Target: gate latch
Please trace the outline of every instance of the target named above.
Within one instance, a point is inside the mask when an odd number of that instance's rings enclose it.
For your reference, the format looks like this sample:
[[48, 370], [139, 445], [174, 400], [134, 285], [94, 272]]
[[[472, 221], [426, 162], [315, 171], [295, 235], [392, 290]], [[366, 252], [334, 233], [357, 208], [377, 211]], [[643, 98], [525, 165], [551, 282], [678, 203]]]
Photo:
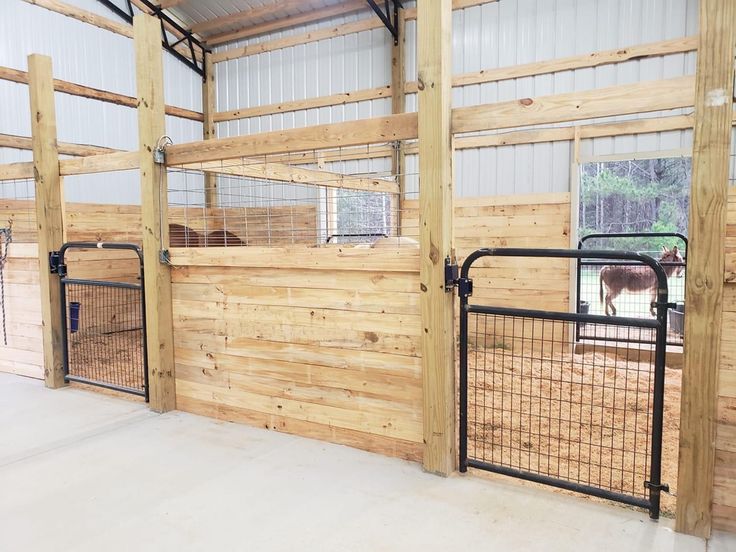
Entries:
[[459, 268], [457, 263], [453, 262], [450, 257], [446, 257], [445, 262], [445, 292], [451, 292], [454, 288], [459, 278]]
[[662, 492], [669, 493], [670, 489], [669, 485], [665, 483], [657, 485], [654, 484], [649, 481], [645, 481], [644, 484], [645, 488], [653, 490], [661, 491]]
[[51, 274], [57, 274], [61, 277], [65, 277], [67, 274], [67, 268], [65, 264], [61, 263], [61, 259], [59, 251], [53, 251], [49, 253], [49, 265]]

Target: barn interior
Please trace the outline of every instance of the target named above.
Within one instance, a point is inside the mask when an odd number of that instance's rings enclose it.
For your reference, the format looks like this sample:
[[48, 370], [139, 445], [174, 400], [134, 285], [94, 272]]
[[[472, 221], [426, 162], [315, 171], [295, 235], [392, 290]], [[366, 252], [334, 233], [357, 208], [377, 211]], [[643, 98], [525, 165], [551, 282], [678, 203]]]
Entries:
[[[0, 427], [1, 520], [11, 549], [126, 549], [141, 539], [149, 549], [236, 549], [244, 544], [236, 526], [247, 518], [249, 546], [259, 549], [458, 549], [476, 544], [523, 549], [589, 549], [606, 534], [612, 549], [727, 550], [736, 546], [736, 265], [735, 4], [718, 0], [415, 0], [10, 0], [0, 24], [0, 377]], [[71, 520], [59, 521], [58, 510], [67, 507]]]

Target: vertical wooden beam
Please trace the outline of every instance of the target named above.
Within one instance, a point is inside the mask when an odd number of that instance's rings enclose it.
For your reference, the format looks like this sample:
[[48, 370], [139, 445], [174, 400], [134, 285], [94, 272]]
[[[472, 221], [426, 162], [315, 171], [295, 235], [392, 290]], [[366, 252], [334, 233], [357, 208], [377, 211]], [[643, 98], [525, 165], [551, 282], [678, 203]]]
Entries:
[[[406, 106], [405, 86], [406, 82], [405, 63], [405, 33], [406, 25], [405, 12], [404, 8], [399, 8], [399, 18], [397, 23], [399, 39], [392, 46], [391, 74], [392, 114], [404, 113]], [[392, 234], [400, 235], [401, 229], [401, 212], [405, 191], [405, 147], [403, 141], [398, 141], [392, 160], [392, 174], [397, 176], [400, 192], [398, 196], [391, 197]]]
[[170, 267], [160, 262], [160, 250], [169, 248], [168, 217], [167, 180], [165, 167], [154, 163], [153, 154], [159, 140], [165, 133], [162, 52], [159, 21], [151, 15], [139, 14], [134, 17], [134, 33], [136, 64], [138, 108], [142, 220], [147, 327], [147, 340], [150, 402], [152, 410], [164, 412], [175, 408], [175, 390]]
[[42, 313], [42, 333], [44, 357], [44, 379], [47, 387], [56, 388], [64, 385], [61, 293], [58, 278], [50, 273], [49, 256], [50, 251], [58, 251], [64, 242], [64, 195], [59, 169], [53, 78], [51, 57], [33, 54], [28, 57], [32, 143], [35, 180], [35, 197], [38, 231], [39, 263]]
[[420, 273], [422, 337], [424, 455], [423, 465], [427, 471], [443, 475], [449, 475], [455, 468], [455, 408], [454, 323], [453, 294], [444, 290], [444, 258], [453, 256], [452, 232], [453, 222], [453, 155], [451, 125], [451, 44], [452, 0], [419, 0], [417, 6], [418, 92], [419, 111], [418, 116], [420, 191]]
[[725, 260], [725, 227], [733, 103], [734, 51], [736, 32], [736, 2], [721, 0], [700, 0], [700, 28], [696, 79], [694, 135], [689, 230], [690, 245], [687, 266], [684, 364], [682, 384], [680, 443], [676, 529], [681, 532], [708, 538], [711, 531], [711, 505], [713, 492], [717, 405], [717, 380], [719, 367], [724, 264]]
[[[203, 113], [203, 139], [206, 140], [216, 138], [216, 125], [214, 119], [214, 115], [216, 111], [216, 88], [214, 64], [212, 62], [212, 58], [211, 53], [206, 52], [204, 56], [204, 64], [206, 77], [203, 83], [202, 95]], [[204, 185], [205, 205], [207, 208], [216, 207], [218, 203], [217, 184], [217, 175], [214, 173], [204, 173]]]

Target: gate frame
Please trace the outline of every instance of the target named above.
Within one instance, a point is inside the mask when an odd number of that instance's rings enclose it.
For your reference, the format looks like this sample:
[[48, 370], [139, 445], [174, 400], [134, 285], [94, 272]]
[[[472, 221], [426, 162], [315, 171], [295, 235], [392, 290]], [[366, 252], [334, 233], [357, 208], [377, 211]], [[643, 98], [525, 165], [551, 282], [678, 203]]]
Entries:
[[[669, 485], [661, 483], [661, 466], [667, 325], [668, 293], [667, 277], [660, 263], [648, 255], [633, 252], [609, 250], [496, 248], [483, 248], [471, 253], [464, 261], [457, 281], [460, 300], [459, 389], [459, 470], [463, 474], [471, 467], [586, 494], [647, 509], [652, 520], [659, 519], [661, 491], [669, 492]], [[650, 327], [656, 330], [654, 362], [654, 387], [653, 391], [650, 462], [649, 478], [644, 483], [649, 492], [649, 500], [548, 476], [487, 463], [468, 458], [468, 316], [471, 312], [481, 314], [521, 316], [551, 320]], [[472, 295], [473, 287], [469, 272], [474, 262], [482, 257], [510, 257], [579, 259], [584, 258], [637, 261], [652, 268], [656, 274], [658, 282], [656, 308], [656, 320], [525, 309], [490, 307], [468, 304], [468, 298]]]
[[[137, 244], [125, 243], [99, 242], [68, 242], [63, 244], [59, 251], [51, 254], [50, 264], [53, 270], [59, 277], [61, 309], [62, 351], [64, 381], [80, 383], [140, 396], [149, 402], [149, 382], [146, 309], [144, 262], [142, 249]], [[102, 287], [109, 287], [140, 290], [140, 301], [142, 328], [142, 351], [144, 390], [140, 391], [136, 389], [114, 385], [69, 374], [69, 335], [67, 325], [67, 310], [66, 287], [68, 283]], [[86, 279], [67, 278], [67, 266], [64, 261], [65, 254], [68, 249], [98, 249], [127, 250], [134, 251], [138, 258], [140, 283], [134, 284]]]

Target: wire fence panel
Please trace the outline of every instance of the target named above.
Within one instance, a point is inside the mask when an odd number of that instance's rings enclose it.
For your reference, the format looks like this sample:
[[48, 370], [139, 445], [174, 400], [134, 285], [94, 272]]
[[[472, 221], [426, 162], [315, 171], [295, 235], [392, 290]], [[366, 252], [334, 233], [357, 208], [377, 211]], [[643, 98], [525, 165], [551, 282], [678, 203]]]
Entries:
[[[464, 262], [460, 280], [460, 471], [470, 467], [495, 472], [648, 509], [652, 518], [659, 517], [660, 492], [668, 488], [660, 483], [663, 424], [667, 291], [665, 270], [651, 258], [632, 253], [599, 251], [512, 249], [477, 250]], [[637, 262], [655, 273], [657, 281], [656, 315], [655, 319], [535, 310], [470, 304], [474, 286], [468, 272], [478, 258], [495, 256], [580, 259], [589, 253], [610, 262]], [[619, 335], [621, 341], [610, 344], [601, 338], [581, 349], [576, 341], [576, 331], [581, 326], [593, 335]], [[654, 335], [656, 346], [640, 345]]]
[[391, 160], [398, 154], [394, 144], [378, 144], [371, 147], [339, 149], [233, 159], [168, 168], [169, 192], [169, 231], [171, 247], [285, 246], [299, 244], [317, 246], [332, 244], [372, 244], [381, 238], [418, 235], [418, 221], [409, 221], [410, 229], [402, 218], [400, 197], [406, 199], [417, 193], [406, 191], [405, 181], [417, 177], [405, 169], [398, 174]]

